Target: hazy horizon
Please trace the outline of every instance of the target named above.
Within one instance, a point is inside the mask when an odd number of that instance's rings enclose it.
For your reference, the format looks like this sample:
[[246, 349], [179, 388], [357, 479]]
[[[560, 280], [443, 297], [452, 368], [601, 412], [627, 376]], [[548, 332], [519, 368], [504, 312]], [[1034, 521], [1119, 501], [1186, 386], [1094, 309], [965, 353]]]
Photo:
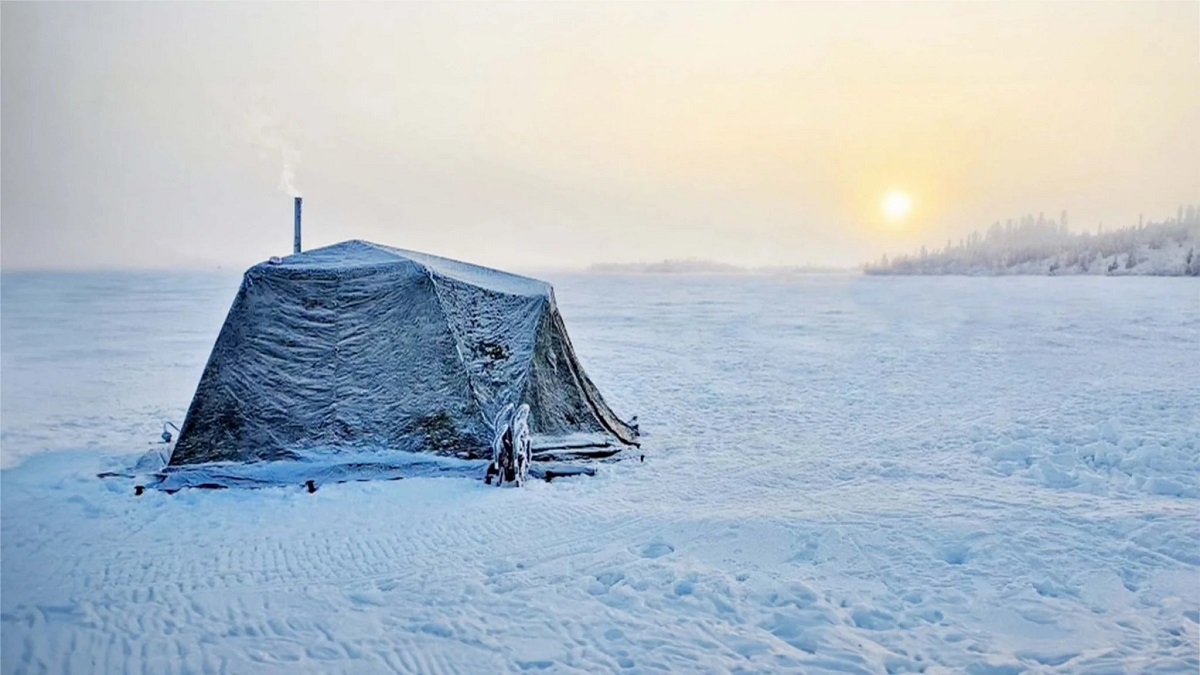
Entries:
[[744, 266], [853, 266], [878, 257], [938, 245], [1024, 213], [1069, 214], [1073, 230], [1172, 218], [1178, 205], [1196, 202], [1200, 171], [1200, 5], [1194, 3], [1045, 3], [555, 4], [12, 4], [0, 8], [0, 262], [5, 270], [242, 266], [291, 251], [291, 191], [303, 193], [306, 249], [354, 237], [510, 269], [579, 269], [594, 264], [697, 258]]

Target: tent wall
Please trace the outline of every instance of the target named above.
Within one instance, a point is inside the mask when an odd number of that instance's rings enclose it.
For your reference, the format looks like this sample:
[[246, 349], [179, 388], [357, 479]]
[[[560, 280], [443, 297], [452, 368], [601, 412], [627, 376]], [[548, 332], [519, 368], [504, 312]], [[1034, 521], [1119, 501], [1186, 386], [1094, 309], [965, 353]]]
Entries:
[[530, 380], [524, 399], [531, 407], [531, 432], [551, 435], [583, 432], [607, 432], [625, 444], [636, 444], [636, 435], [631, 428], [617, 417], [588, 378], [576, 356], [555, 303], [551, 300], [547, 304], [537, 331], [537, 342], [530, 373]]
[[527, 381], [541, 319], [547, 305], [547, 296], [510, 294], [480, 287], [434, 273], [431, 277], [456, 342], [474, 396], [484, 420], [490, 422], [501, 408], [508, 403], [518, 404]]
[[246, 276], [207, 365], [180, 434], [171, 465], [215, 461], [284, 459], [345, 447], [485, 453], [489, 434], [457, 354], [456, 343], [428, 275], [416, 264], [357, 268], [329, 273], [290, 273], [286, 269], [254, 268]]

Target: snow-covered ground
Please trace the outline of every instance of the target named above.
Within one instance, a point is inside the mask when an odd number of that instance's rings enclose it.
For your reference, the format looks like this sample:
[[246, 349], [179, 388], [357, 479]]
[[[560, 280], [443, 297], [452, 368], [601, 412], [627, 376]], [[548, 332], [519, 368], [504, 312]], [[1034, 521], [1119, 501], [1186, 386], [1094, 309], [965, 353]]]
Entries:
[[451, 672], [546, 671], [855, 672], [1198, 672], [1200, 657], [1200, 285], [1191, 279], [1044, 278], [571, 276], [553, 279], [572, 339], [590, 374], [620, 414], [640, 414], [647, 458], [603, 466], [599, 476], [504, 490], [456, 477], [326, 486], [311, 496], [301, 488], [130, 494], [128, 482], [96, 480], [95, 473], [130, 461], [156, 439], [162, 418], [180, 421], [238, 281], [237, 275], [109, 275], [5, 276], [2, 282], [0, 537], [3, 672]]

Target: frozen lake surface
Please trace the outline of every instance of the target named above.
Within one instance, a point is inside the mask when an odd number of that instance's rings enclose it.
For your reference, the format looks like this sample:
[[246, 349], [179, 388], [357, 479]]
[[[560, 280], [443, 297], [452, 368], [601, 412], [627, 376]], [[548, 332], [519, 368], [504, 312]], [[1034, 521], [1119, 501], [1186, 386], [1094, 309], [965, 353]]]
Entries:
[[239, 279], [237, 274], [117, 274], [8, 276], [2, 279], [0, 538], [2, 672], [484, 672], [515, 671], [1162, 672], [1197, 673], [1200, 642], [1200, 284], [1192, 279], [565, 276], [551, 279], [579, 357], [616, 411], [641, 416], [646, 459], [604, 465], [597, 477], [500, 490], [461, 477], [331, 485], [311, 495], [299, 488], [130, 494], [128, 482], [97, 480], [95, 473], [130, 462], [156, 440], [162, 419], [181, 420]]

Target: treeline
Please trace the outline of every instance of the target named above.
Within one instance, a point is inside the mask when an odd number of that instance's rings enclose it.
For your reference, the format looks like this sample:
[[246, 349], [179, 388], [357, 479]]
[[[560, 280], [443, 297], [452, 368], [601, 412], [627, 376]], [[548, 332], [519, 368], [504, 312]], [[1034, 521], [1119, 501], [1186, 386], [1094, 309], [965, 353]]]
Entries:
[[1001, 274], [1097, 274], [1122, 275], [1200, 276], [1200, 208], [1194, 205], [1179, 206], [1176, 217], [1159, 222], [1143, 222], [1118, 229], [1075, 232], [1069, 231], [1066, 211], [1056, 220], [1040, 214], [994, 223], [985, 231], [977, 231], [955, 243], [949, 240], [942, 250], [929, 251], [924, 245], [919, 252], [890, 259], [885, 255], [879, 261], [863, 266], [867, 274], [957, 274], [978, 275]]

